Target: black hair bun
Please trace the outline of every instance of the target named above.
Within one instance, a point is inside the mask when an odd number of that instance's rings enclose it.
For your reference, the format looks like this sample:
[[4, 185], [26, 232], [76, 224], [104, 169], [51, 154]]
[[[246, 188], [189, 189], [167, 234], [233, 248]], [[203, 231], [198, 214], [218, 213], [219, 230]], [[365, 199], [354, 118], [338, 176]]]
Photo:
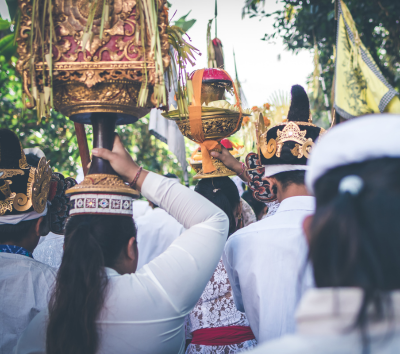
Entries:
[[291, 89], [291, 104], [288, 115], [287, 120], [290, 121], [304, 122], [308, 122], [310, 115], [310, 109], [309, 100], [307, 94], [302, 86], [298, 85], [294, 85]]

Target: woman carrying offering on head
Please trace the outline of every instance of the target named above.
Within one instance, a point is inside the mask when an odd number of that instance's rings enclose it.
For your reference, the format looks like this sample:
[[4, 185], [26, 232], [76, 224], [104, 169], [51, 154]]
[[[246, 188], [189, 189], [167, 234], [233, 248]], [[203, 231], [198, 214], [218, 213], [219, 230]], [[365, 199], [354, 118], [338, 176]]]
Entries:
[[147, 171], [142, 171], [125, 150], [117, 135], [112, 152], [105, 149], [92, 149], [93, 155], [108, 160], [116, 172], [127, 182], [133, 182], [146, 198], [164, 209], [188, 229], [162, 254], [135, 273], [138, 260], [136, 229], [131, 215], [72, 215], [66, 227], [65, 240], [65, 251], [48, 311], [44, 311], [36, 316], [18, 342], [14, 353], [78, 354], [113, 353], [183, 353], [185, 349], [184, 336], [184, 319], [196, 303], [218, 264], [228, 234], [229, 224], [227, 216], [217, 207], [198, 194], [172, 180]]

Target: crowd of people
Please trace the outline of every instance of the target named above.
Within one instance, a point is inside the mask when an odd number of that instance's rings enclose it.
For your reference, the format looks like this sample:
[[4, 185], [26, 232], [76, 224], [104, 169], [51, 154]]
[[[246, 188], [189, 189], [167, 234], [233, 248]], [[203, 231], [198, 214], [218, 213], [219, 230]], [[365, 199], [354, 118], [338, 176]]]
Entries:
[[[398, 216], [400, 209], [400, 116], [380, 114], [354, 118], [325, 131], [312, 123], [307, 95], [301, 87], [295, 85], [292, 89], [292, 103], [286, 122], [269, 129], [260, 148], [260, 161], [265, 169], [264, 177], [277, 201], [269, 205], [255, 200], [250, 189], [240, 195], [236, 185], [230, 177], [203, 178], [193, 190], [181, 185], [175, 175], [162, 176], [141, 169], [127, 152], [116, 135], [113, 150], [93, 149], [92, 154], [110, 162], [114, 170], [129, 184], [136, 177], [136, 187], [149, 202], [134, 202], [143, 209], [135, 218], [117, 215], [73, 215], [67, 220], [64, 237], [50, 233], [50, 220], [46, 201], [40, 201], [40, 183], [45, 183], [45, 173], [41, 178], [37, 172], [44, 161], [27, 158], [15, 133], [7, 129], [0, 130], [0, 354], [182, 353], [229, 354], [241, 352], [283, 354], [295, 353], [396, 354], [400, 347], [400, 224]], [[251, 182], [241, 163], [223, 147], [221, 152], [212, 151], [212, 155], [238, 174], [245, 184]]]

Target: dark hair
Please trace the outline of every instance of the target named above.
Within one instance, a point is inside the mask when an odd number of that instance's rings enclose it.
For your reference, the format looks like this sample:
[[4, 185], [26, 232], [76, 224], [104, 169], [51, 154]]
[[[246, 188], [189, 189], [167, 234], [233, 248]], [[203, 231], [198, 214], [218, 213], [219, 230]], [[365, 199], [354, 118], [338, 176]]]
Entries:
[[[400, 258], [398, 254], [400, 247], [400, 159], [390, 158], [383, 158], [340, 167], [331, 170], [318, 179], [314, 186], [317, 205], [310, 232], [310, 259], [313, 265], [316, 287], [358, 287], [364, 290], [363, 302], [354, 327], [361, 330], [364, 348], [368, 351], [368, 338], [366, 331], [369, 320], [381, 320], [390, 318], [390, 298], [388, 292], [400, 288]], [[349, 175], [358, 175], [363, 181], [363, 187], [359, 194], [353, 195], [348, 192], [339, 193], [338, 189], [341, 179]], [[368, 310], [371, 306], [374, 310], [372, 315]]]
[[305, 181], [305, 170], [297, 170], [293, 171], [283, 172], [273, 175], [273, 177], [281, 184], [283, 189], [285, 190], [290, 184], [303, 185], [304, 185]]
[[61, 265], [58, 272], [55, 288], [49, 304], [49, 321], [47, 329], [46, 354], [96, 354], [99, 343], [99, 335], [97, 330], [96, 321], [104, 303], [108, 281], [104, 267], [114, 267], [122, 251], [131, 237], [136, 236], [136, 229], [133, 219], [127, 216], [97, 215], [77, 215], [70, 218], [67, 222], [65, 236], [65, 249]]
[[262, 202], [254, 198], [252, 191], [248, 190], [244, 192], [241, 197], [250, 205], [254, 212], [258, 221], [258, 216], [264, 209], [266, 205]]
[[291, 103], [288, 114], [287, 121], [297, 121], [308, 122], [310, 115], [310, 109], [309, 100], [307, 94], [302, 86], [298, 85], [294, 85], [291, 89]]
[[170, 178], [179, 179], [176, 175], [177, 174], [168, 173], [163, 175], [165, 176], [164, 177]]
[[[13, 241], [15, 243], [21, 242], [30, 232], [36, 225], [39, 218], [31, 220], [23, 221], [16, 224], [8, 224], [0, 225], [0, 243], [4, 243], [9, 241]], [[50, 229], [50, 215], [49, 213], [43, 217], [43, 220], [39, 228], [39, 232], [42, 237], [48, 234]]]
[[234, 215], [234, 211], [240, 203], [240, 198], [238, 190], [234, 182], [228, 177], [220, 177], [216, 178], [208, 178], [200, 180], [196, 186], [195, 191], [203, 196], [217, 206], [223, 211], [225, 212], [229, 219], [229, 235], [236, 231], [236, 224]]
[[24, 156], [26, 156], [27, 163], [31, 166], [37, 168], [38, 164], [39, 164], [40, 158], [36, 155], [33, 153], [28, 153]]

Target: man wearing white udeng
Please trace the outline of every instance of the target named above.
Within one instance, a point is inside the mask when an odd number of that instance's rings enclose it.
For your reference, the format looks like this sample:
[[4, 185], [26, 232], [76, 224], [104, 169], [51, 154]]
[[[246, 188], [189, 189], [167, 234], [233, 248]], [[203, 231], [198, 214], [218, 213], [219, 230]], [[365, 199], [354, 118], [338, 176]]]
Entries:
[[292, 86], [292, 101], [287, 121], [269, 129], [266, 136], [262, 137], [261, 161], [265, 168], [265, 176], [269, 178], [270, 187], [281, 204], [275, 214], [239, 230], [228, 239], [224, 251], [223, 260], [229, 276], [235, 302], [238, 310], [245, 312], [258, 343], [262, 343], [295, 331], [295, 310], [304, 291], [313, 285], [311, 269], [306, 267], [308, 248], [302, 229], [302, 223], [305, 217], [314, 211], [314, 198], [308, 195], [304, 182], [306, 165], [310, 151], [316, 140], [324, 130], [314, 125], [310, 117], [308, 96], [300, 85]]

